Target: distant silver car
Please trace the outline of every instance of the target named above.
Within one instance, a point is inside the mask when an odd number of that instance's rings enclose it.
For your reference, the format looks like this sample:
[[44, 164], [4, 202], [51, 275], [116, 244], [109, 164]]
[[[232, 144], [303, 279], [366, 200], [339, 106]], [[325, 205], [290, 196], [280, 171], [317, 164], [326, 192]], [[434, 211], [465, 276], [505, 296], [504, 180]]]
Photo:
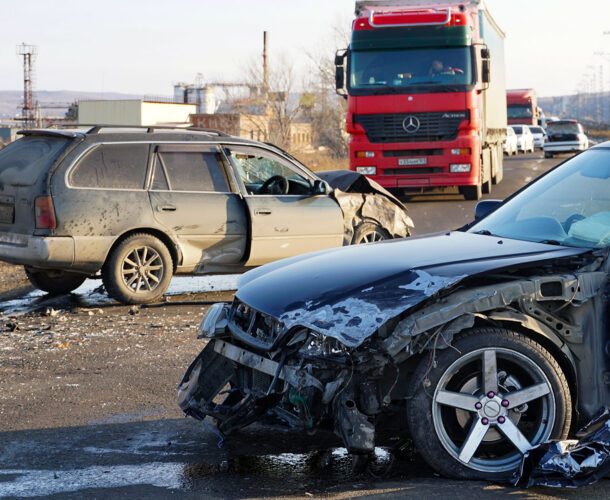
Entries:
[[559, 120], [548, 123], [547, 128], [547, 140], [544, 145], [544, 154], [545, 158], [551, 158], [554, 154], [576, 152], [584, 150], [589, 147], [589, 142], [581, 124], [574, 120]]
[[534, 142], [534, 147], [537, 148], [543, 149], [544, 144], [545, 140], [546, 134], [545, 130], [540, 126], [528, 126], [533, 136]]
[[507, 131], [506, 138], [503, 144], [504, 153], [510, 156], [518, 153], [517, 137], [514, 130], [512, 126], [508, 126]]
[[0, 260], [23, 265], [32, 285], [50, 293], [66, 293], [79, 287], [86, 278], [100, 274], [108, 294], [121, 302], [138, 304], [154, 301], [162, 296], [174, 274], [237, 273], [275, 260], [317, 250], [408, 235], [410, 221], [401, 202], [372, 181], [355, 172], [343, 171], [314, 174], [289, 154], [273, 146], [212, 131], [154, 128], [95, 127], [85, 132], [72, 130], [34, 130], [22, 132], [25, 136], [0, 151]]

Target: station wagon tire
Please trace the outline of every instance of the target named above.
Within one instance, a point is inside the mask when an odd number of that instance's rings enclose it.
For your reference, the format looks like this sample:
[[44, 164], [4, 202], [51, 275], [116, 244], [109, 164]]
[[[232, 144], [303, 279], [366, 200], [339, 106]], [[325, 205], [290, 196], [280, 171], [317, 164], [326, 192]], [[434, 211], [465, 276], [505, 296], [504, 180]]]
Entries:
[[24, 269], [27, 277], [31, 284], [36, 288], [46, 292], [52, 295], [57, 295], [69, 293], [77, 288], [86, 280], [87, 276], [82, 274], [59, 270], [45, 270], [35, 269], [25, 266]]
[[570, 391], [565, 377], [557, 361], [542, 346], [523, 335], [510, 330], [489, 327], [469, 330], [454, 340], [451, 347], [436, 350], [436, 359], [425, 355], [412, 378], [412, 398], [407, 400], [407, 416], [409, 429], [417, 449], [426, 461], [440, 473], [447, 477], [496, 481], [508, 480], [521, 463], [522, 451], [549, 439], [566, 439], [571, 422], [572, 412]]
[[374, 222], [364, 221], [355, 228], [353, 237], [351, 243], [352, 245], [364, 243], [378, 242], [381, 241], [391, 239], [391, 235], [380, 225]]
[[170, 283], [173, 272], [173, 264], [171, 255], [164, 243], [157, 238], [149, 234], [139, 233], [131, 236], [122, 241], [112, 252], [102, 269], [102, 275], [103, 283], [109, 295], [120, 302], [126, 304], [143, 304], [155, 301], [162, 297]]

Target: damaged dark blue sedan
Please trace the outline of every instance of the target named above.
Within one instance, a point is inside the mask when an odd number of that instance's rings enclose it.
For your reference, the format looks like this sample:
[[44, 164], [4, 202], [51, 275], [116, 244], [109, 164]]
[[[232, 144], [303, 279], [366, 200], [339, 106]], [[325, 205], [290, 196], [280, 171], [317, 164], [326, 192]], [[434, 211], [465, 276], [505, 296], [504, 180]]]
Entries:
[[573, 157], [502, 202], [485, 201], [478, 205], [476, 221], [457, 231], [318, 252], [269, 264], [244, 274], [232, 304], [215, 304], [201, 323], [201, 336], [210, 340], [186, 372], [179, 386], [179, 404], [186, 414], [201, 419], [211, 415], [223, 434], [269, 417], [308, 429], [331, 425], [360, 463], [373, 453], [379, 424], [393, 419], [399, 427], [407, 428], [419, 452], [438, 472], [451, 477], [496, 480], [509, 479], [531, 448], [549, 439], [563, 439], [601, 407], [610, 405], [610, 342], [607, 325], [610, 224], [610, 143], [605, 143]]

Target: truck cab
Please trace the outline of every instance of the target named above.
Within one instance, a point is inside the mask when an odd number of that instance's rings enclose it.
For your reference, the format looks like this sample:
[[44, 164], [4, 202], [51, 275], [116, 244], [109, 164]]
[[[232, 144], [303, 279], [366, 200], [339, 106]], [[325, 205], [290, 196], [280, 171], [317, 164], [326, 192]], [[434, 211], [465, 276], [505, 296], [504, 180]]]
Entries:
[[506, 133], [506, 110], [504, 75], [503, 34], [480, 1], [427, 3], [415, 0], [357, 1], [350, 46], [336, 58], [338, 90], [349, 100], [345, 127], [350, 135], [350, 168], [371, 177], [384, 187], [407, 193], [457, 186], [467, 199], [478, 199], [502, 178], [502, 146]]

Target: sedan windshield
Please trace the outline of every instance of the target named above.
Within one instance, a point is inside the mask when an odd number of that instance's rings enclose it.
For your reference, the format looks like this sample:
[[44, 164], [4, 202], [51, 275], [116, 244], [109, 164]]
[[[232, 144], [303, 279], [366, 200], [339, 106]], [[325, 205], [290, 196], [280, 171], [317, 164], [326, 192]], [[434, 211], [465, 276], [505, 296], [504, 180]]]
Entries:
[[594, 149], [578, 155], [543, 177], [485, 218], [470, 228], [469, 232], [499, 236], [508, 238], [571, 246], [600, 248], [610, 245], [610, 149]]
[[359, 90], [387, 91], [391, 92], [404, 87], [429, 86], [437, 87], [463, 85], [468, 85], [472, 83], [474, 74], [471, 62], [471, 50], [468, 46], [457, 48], [437, 48], [355, 51], [351, 53], [350, 70], [350, 88]]

